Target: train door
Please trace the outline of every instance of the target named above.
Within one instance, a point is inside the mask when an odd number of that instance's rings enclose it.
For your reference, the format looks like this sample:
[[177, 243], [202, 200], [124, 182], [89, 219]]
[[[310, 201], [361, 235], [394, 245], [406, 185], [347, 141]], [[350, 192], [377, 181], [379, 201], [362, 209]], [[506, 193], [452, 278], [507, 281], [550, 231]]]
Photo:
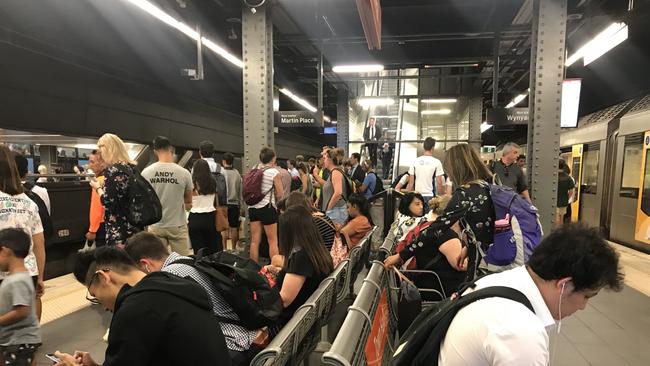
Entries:
[[646, 131], [644, 136], [643, 145], [641, 169], [641, 179], [639, 187], [639, 193], [636, 217], [635, 240], [648, 244], [650, 244], [650, 131]]
[[605, 161], [604, 180], [602, 201], [602, 212], [600, 218], [600, 226], [605, 230], [607, 237], [609, 237], [614, 193], [616, 184], [615, 175], [615, 169], [617, 149], [616, 143], [618, 138], [618, 132], [616, 129], [612, 134], [608, 135], [604, 157]]
[[571, 202], [571, 222], [579, 222], [580, 201], [582, 178], [582, 172], [583, 144], [572, 145], [571, 155], [571, 159], [566, 161], [570, 165], [571, 172], [571, 176], [573, 177], [575, 184], [575, 191], [573, 198]]

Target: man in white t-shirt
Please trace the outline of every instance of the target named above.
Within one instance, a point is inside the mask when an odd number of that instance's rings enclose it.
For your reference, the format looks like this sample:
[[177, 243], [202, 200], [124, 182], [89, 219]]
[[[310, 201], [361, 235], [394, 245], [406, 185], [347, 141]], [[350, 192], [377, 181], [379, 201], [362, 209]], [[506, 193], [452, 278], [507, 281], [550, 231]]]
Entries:
[[[409, 169], [409, 181], [407, 189], [410, 191], [415, 191], [419, 193], [424, 197], [426, 202], [437, 194], [444, 194], [444, 179], [443, 177], [444, 173], [442, 163], [436, 158], [432, 156], [436, 141], [433, 137], [427, 137], [423, 142], [424, 154], [417, 158], [414, 163]], [[436, 186], [434, 192], [434, 178]]]
[[[560, 332], [562, 319], [586, 307], [588, 300], [604, 288], [620, 292], [623, 286], [623, 275], [620, 271], [618, 254], [600, 235], [597, 229], [577, 224], [570, 224], [557, 229], [545, 238], [535, 250], [526, 265], [485, 277], [477, 281], [475, 290], [493, 286], [506, 286], [519, 291], [528, 299], [534, 311], [530, 311], [525, 305], [509, 299], [494, 297], [476, 301], [461, 309], [451, 323], [440, 349], [438, 364], [442, 366], [482, 365], [548, 365], [550, 360], [549, 347], [549, 330]], [[553, 327], [558, 320], [558, 328]]]
[[175, 163], [173, 155], [174, 149], [167, 137], [159, 136], [153, 140], [154, 151], [159, 161], [149, 166], [142, 171], [142, 176], [151, 184], [159, 198], [163, 209], [161, 220], [157, 223], [149, 226], [148, 231], [159, 237], [173, 251], [183, 255], [189, 255], [190, 244], [187, 223], [187, 217], [185, 211], [190, 209], [192, 205], [192, 192], [194, 188], [191, 175], [187, 170]]

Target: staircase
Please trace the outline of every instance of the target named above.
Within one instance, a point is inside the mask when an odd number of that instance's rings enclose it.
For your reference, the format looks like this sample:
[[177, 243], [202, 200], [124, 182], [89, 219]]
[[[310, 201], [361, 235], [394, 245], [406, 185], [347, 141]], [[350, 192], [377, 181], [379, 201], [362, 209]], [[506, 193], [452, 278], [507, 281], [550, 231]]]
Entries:
[[[384, 134], [382, 139], [394, 141], [397, 136], [399, 108], [399, 103], [397, 102], [388, 106], [376, 108], [377, 121], [382, 127]], [[394, 97], [399, 95], [399, 79], [384, 79], [379, 81], [379, 96]], [[395, 155], [395, 144], [392, 142], [390, 150], [391, 158], [387, 173], [387, 179], [383, 180], [385, 187], [387, 180], [389, 185], [392, 178], [392, 171]], [[384, 177], [383, 173], [384, 169], [382, 156], [383, 144], [379, 144], [379, 148], [376, 171], [380, 177]], [[398, 76], [398, 71], [396, 70], [389, 71], [391, 76]]]

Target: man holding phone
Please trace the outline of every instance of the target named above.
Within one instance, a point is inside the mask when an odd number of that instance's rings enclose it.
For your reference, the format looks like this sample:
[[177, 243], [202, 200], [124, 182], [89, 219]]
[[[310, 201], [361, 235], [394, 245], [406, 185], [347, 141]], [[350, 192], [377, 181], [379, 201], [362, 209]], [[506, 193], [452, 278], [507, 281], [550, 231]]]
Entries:
[[[232, 365], [223, 335], [204, 290], [192, 281], [163, 272], [156, 272], [147, 275], [138, 269], [132, 259], [122, 250], [112, 247], [102, 247], [94, 251], [79, 254], [74, 273], [76, 279], [88, 287], [87, 299], [102, 306], [113, 313], [104, 366], [137, 365], [141, 366], [204, 365]], [[61, 360], [56, 366], [99, 366], [88, 353], [78, 351], [71, 355], [56, 351], [53, 355]]]

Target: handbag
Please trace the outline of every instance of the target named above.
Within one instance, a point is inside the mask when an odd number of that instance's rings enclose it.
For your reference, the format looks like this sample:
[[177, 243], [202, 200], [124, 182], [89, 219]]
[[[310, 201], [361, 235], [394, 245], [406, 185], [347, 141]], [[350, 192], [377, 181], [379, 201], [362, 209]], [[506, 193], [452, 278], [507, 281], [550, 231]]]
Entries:
[[404, 334], [409, 327], [422, 310], [422, 299], [419, 291], [415, 284], [396, 268], [392, 267], [401, 281], [400, 285], [398, 305], [398, 330], [400, 335]]
[[215, 195], [215, 209], [216, 207], [215, 216], [215, 223], [217, 232], [225, 231], [229, 229], [228, 208], [224, 206], [220, 206], [218, 201], [218, 197], [219, 196]]
[[338, 230], [329, 222], [323, 218], [319, 216], [313, 216], [323, 221], [328, 225], [336, 232], [330, 252], [333, 261], [333, 265], [336, 269], [339, 263], [348, 258], [349, 252], [348, 247], [346, 243], [344, 243]]

